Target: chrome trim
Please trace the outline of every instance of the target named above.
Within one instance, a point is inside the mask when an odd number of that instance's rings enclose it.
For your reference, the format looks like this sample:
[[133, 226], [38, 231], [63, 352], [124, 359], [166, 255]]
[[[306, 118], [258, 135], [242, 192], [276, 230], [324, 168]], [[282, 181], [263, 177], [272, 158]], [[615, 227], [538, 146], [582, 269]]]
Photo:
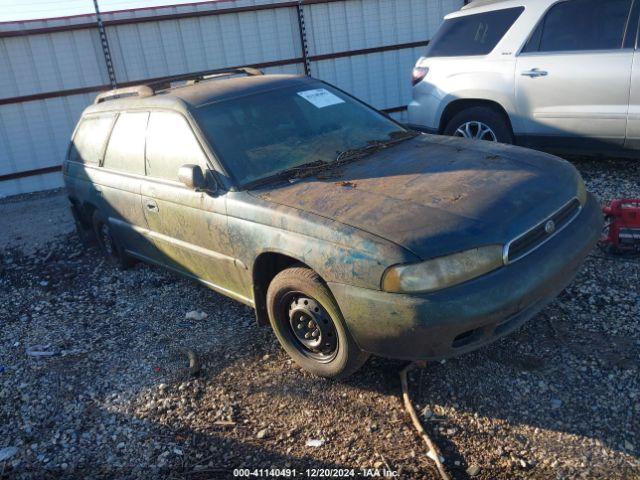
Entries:
[[[503, 262], [505, 266], [518, 261], [532, 253], [552, 239], [574, 221], [584, 208], [577, 197], [573, 197], [573, 198], [548, 216], [543, 220], [532, 227], [523, 233], [509, 241], [503, 248]], [[569, 219], [561, 227], [556, 229], [554, 233], [548, 236], [541, 242], [534, 247], [523, 254], [512, 260], [509, 260], [509, 251], [512, 244], [530, 233], [534, 230], [542, 226], [570, 204], [575, 201], [578, 203], [578, 208], [574, 215]]]

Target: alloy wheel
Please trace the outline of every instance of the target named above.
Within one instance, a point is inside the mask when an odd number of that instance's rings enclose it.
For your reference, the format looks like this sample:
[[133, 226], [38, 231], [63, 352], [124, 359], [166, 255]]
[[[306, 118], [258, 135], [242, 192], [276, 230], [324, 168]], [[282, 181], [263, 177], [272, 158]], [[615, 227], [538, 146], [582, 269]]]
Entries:
[[497, 137], [494, 131], [489, 126], [482, 122], [476, 121], [469, 121], [458, 127], [454, 133], [454, 136], [478, 140], [497, 142]]

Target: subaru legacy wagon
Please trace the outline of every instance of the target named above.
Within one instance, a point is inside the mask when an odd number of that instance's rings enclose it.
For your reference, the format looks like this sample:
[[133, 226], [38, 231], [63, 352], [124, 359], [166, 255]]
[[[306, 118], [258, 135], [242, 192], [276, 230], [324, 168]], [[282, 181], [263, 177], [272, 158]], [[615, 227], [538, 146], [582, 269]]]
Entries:
[[179, 86], [165, 84], [145, 85], [101, 93], [82, 115], [74, 133], [63, 171], [71, 205], [80, 233], [93, 232], [102, 251], [112, 262], [125, 267], [135, 259], [166, 267], [256, 309], [257, 324], [270, 324], [283, 348], [302, 368], [324, 377], [344, 377], [359, 368], [371, 354], [400, 359], [441, 359], [473, 350], [511, 332], [551, 301], [570, 281], [599, 236], [602, 221], [597, 204], [574, 167], [559, 158], [517, 147], [423, 134], [410, 130], [332, 85], [308, 77], [268, 75], [250, 69], [195, 76]]

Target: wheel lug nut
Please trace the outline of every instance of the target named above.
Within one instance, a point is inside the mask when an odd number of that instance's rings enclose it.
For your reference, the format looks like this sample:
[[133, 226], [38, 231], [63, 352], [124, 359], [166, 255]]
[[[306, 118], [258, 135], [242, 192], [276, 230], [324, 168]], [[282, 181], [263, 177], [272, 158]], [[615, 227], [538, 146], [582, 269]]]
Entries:
[[313, 329], [314, 325], [314, 322], [313, 321], [309, 321], [308, 326], [309, 329]]

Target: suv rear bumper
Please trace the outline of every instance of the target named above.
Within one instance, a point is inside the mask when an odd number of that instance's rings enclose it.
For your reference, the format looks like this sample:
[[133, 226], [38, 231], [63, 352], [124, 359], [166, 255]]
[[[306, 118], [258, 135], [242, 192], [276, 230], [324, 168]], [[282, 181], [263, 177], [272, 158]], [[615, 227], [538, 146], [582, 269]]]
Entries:
[[600, 236], [602, 220], [599, 206], [593, 197], [589, 196], [588, 202], [574, 221], [549, 241], [519, 261], [471, 281], [433, 293], [416, 295], [396, 294], [333, 283], [329, 285], [341, 309], [350, 332], [362, 350], [385, 357], [412, 360], [435, 360], [455, 356], [481, 347], [513, 331], [551, 302], [573, 279], [583, 260], [590, 252]]

